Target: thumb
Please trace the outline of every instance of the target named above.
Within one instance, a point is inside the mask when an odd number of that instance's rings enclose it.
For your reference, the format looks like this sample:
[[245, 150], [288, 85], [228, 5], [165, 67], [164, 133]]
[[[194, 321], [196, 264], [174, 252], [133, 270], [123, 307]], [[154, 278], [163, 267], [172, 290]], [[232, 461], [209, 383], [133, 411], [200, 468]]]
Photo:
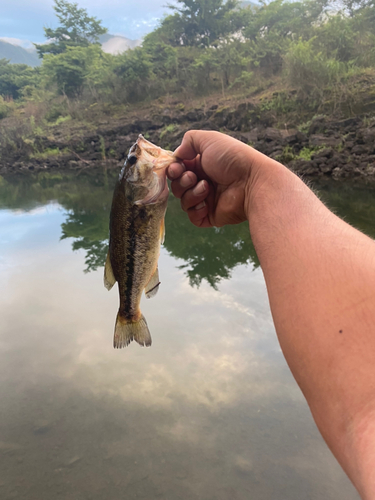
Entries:
[[197, 130], [189, 130], [184, 136], [181, 145], [175, 150], [174, 155], [183, 160], [192, 160], [199, 154], [201, 155], [208, 145], [210, 141], [210, 137], [212, 140], [212, 134], [216, 134], [216, 132], [203, 131]]

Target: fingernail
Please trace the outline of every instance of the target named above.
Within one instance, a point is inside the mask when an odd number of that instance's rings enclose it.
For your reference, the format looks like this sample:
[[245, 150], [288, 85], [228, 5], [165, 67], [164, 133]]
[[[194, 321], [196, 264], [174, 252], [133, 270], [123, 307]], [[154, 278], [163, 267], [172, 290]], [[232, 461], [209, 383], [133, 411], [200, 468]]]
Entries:
[[204, 181], [200, 181], [193, 190], [193, 194], [196, 195], [200, 195], [204, 193], [206, 189], [206, 186]]
[[181, 181], [180, 182], [181, 186], [186, 188], [191, 186], [192, 185], [192, 181], [190, 177], [191, 176], [185, 175], [181, 177]]
[[198, 210], [206, 206], [206, 202], [204, 201], [203, 201], [194, 207], [196, 208], [194, 209]]
[[175, 170], [176, 169], [174, 169], [170, 167], [169, 166], [168, 173], [170, 178], [176, 178], [177, 174]]

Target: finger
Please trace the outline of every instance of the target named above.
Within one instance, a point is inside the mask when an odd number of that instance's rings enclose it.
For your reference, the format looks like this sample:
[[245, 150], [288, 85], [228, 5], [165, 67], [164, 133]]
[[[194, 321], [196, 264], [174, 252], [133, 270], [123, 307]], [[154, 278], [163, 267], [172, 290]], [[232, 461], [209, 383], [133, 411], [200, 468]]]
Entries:
[[205, 131], [191, 130], [186, 133], [183, 138], [181, 145], [174, 152], [175, 156], [184, 160], [193, 160], [199, 153], [201, 155], [209, 141], [209, 138], [212, 137], [212, 132]]
[[199, 227], [211, 227], [211, 224], [209, 220], [208, 213], [208, 205], [204, 202], [202, 202], [197, 206], [188, 210], [187, 213], [190, 220], [193, 224]]
[[202, 180], [192, 189], [188, 189], [183, 195], [181, 199], [181, 206], [184, 211], [187, 211], [192, 208], [200, 205], [207, 197], [209, 193], [209, 186], [206, 180]]
[[187, 190], [192, 188], [198, 183], [197, 177], [195, 173], [191, 171], [186, 171], [176, 180], [171, 182], [171, 186], [172, 192], [176, 198], [181, 198]]
[[186, 168], [183, 162], [174, 162], [168, 167], [167, 171], [167, 175], [169, 179], [173, 181], [174, 180], [179, 178], [185, 172]]

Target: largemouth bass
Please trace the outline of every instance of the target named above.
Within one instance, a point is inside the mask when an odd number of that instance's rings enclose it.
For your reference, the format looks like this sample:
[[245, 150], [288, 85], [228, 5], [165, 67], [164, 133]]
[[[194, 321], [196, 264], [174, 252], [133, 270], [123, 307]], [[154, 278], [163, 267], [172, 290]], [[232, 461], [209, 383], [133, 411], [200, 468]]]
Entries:
[[161, 244], [164, 240], [164, 220], [169, 192], [166, 177], [167, 167], [176, 160], [172, 153], [155, 146], [141, 135], [131, 148], [114, 190], [110, 219], [110, 231], [109, 250], [105, 266], [104, 281], [106, 287], [109, 291], [117, 281], [119, 290], [120, 304], [116, 320], [114, 336], [114, 348], [126, 347], [133, 339], [143, 346], [151, 346], [151, 336], [145, 319], [140, 310], [140, 301], [143, 290], [148, 299], [157, 294], [159, 286], [158, 260]]

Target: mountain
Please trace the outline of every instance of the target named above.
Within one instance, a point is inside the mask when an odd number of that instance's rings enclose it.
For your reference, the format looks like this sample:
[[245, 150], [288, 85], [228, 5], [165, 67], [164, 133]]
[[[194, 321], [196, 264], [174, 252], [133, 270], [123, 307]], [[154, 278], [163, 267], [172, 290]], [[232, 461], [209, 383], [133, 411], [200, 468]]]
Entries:
[[41, 62], [35, 49], [31, 48], [26, 49], [18, 45], [16, 45], [0, 40], [0, 59], [4, 58], [10, 60], [11, 63], [26, 64], [33, 67], [38, 66], [42, 63]]
[[[0, 38], [0, 59], [8, 59], [12, 63], [26, 64], [33, 67], [38, 66], [42, 63], [38, 56], [36, 50], [30, 41], [24, 41], [23, 43], [32, 47], [29, 48], [25, 48], [20, 45], [21, 40], [14, 39], [10, 39], [11, 41], [15, 40], [15, 42], [11, 43]], [[140, 40], [132, 40], [122, 36], [106, 34], [101, 36], [99, 40], [102, 45], [103, 51], [114, 55], [122, 53], [129, 49], [134, 48], [142, 44]]]
[[245, 1], [245, 0], [240, 2], [240, 7], [243, 8], [250, 7], [248, 6], [255, 7], [259, 7], [262, 5], [256, 2], [250, 1]]

